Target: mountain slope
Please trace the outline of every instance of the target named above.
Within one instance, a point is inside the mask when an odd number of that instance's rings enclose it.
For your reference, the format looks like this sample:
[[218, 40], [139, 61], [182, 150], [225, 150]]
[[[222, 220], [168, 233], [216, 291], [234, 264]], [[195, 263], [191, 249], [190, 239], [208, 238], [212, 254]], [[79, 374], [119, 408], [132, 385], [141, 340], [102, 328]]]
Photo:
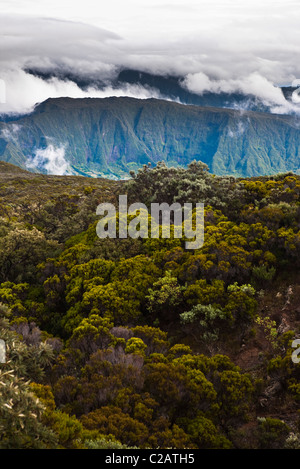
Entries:
[[300, 162], [299, 158], [300, 140], [299, 124], [295, 117], [275, 115], [248, 111], [242, 112], [230, 109], [184, 105], [168, 101], [154, 99], [142, 100], [131, 98], [112, 98], [101, 99], [73, 99], [69, 98], [49, 99], [36, 107], [33, 113], [13, 121], [0, 123], [0, 159], [34, 171], [56, 174], [80, 174], [92, 176], [126, 177], [130, 171], [150, 162], [154, 164], [163, 159], [168, 165], [185, 166], [195, 159], [205, 162], [211, 171], [217, 174], [230, 174], [238, 176], [254, 176], [289, 171], [300, 172]]

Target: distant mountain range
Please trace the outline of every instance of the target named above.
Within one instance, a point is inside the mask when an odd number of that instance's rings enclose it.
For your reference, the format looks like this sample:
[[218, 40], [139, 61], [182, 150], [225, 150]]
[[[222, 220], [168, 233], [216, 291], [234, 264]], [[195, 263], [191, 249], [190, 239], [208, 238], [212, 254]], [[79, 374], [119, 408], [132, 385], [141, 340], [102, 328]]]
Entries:
[[[184, 83], [184, 77], [180, 76], [162, 75], [156, 75], [142, 71], [126, 69], [121, 70], [117, 73], [116, 77], [106, 82], [100, 79], [96, 76], [88, 77], [83, 77], [74, 73], [62, 71], [59, 69], [48, 72], [35, 69], [26, 69], [27, 72], [44, 80], [50, 80], [55, 77], [61, 80], [68, 80], [74, 82], [81, 90], [86, 90], [90, 87], [100, 90], [105, 90], [108, 84], [113, 90], [123, 89], [127, 85], [136, 85], [144, 89], [155, 92], [157, 96], [151, 96], [186, 104], [191, 104], [199, 106], [228, 108], [264, 112], [270, 112], [270, 107], [255, 96], [250, 94], [217, 92], [205, 91], [201, 94], [197, 94], [188, 90]], [[282, 94], [289, 101], [295, 88], [291, 87], [281, 87]]]
[[219, 175], [254, 176], [292, 171], [300, 175], [300, 121], [295, 116], [279, 115], [255, 111], [244, 111], [222, 107], [220, 102], [216, 103], [217, 108], [210, 105], [181, 104], [167, 100], [153, 99], [144, 100], [124, 97], [101, 99], [88, 98], [84, 99], [58, 98], [48, 100], [38, 105], [31, 114], [0, 122], [0, 159], [31, 171], [52, 174], [75, 174], [96, 177], [127, 178], [131, 169], [136, 169], [149, 162], [155, 165], [159, 161], [164, 160], [168, 165], [185, 166], [194, 160], [201, 160], [207, 164], [211, 172]]

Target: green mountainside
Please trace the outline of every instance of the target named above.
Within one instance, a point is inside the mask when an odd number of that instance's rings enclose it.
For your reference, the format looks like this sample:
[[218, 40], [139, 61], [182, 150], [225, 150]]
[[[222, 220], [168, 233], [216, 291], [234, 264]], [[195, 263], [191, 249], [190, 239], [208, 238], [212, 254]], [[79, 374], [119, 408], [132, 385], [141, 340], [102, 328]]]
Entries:
[[[30, 173], [7, 163], [0, 163], [0, 339], [5, 342], [6, 359], [0, 366], [0, 449], [111, 449], [148, 448], [154, 450], [171, 449], [300, 449], [300, 421], [299, 414], [300, 384], [299, 345], [293, 343], [300, 335], [300, 205], [300, 177], [291, 173], [263, 177], [237, 178], [212, 175], [203, 163], [192, 162], [186, 169], [169, 167], [162, 163], [153, 168], [146, 166], [131, 174], [131, 180], [121, 181], [73, 176], [53, 176]], [[126, 194], [129, 203], [142, 202], [149, 208], [152, 202], [204, 203], [204, 245], [199, 249], [187, 250], [184, 238], [168, 237], [98, 238], [96, 228], [100, 217], [95, 211], [100, 202], [109, 202], [117, 207], [118, 196]]]
[[[299, 158], [300, 138], [299, 122], [295, 116], [279, 115], [256, 112], [178, 104], [174, 102], [153, 99], [143, 100], [128, 98], [82, 99], [59, 98], [48, 100], [37, 106], [32, 114], [7, 122], [0, 122], [0, 159], [37, 172], [50, 173], [65, 165], [66, 171], [87, 176], [124, 178], [128, 177], [130, 170], [135, 170], [144, 164], [165, 161], [168, 166], [180, 166], [185, 167], [194, 160], [201, 161], [207, 164], [211, 172], [219, 175], [256, 176], [288, 171], [300, 173], [300, 162]], [[53, 169], [52, 160], [57, 157], [56, 151], [60, 151], [60, 158]], [[52, 151], [49, 156], [49, 147]]]

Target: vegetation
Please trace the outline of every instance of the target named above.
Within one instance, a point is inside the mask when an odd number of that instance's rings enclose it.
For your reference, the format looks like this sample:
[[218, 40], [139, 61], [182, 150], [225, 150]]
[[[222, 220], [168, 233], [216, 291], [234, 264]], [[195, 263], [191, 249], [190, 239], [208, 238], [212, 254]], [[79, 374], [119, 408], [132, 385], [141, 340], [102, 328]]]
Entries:
[[[67, 98], [50, 98], [36, 106], [31, 114], [0, 122], [1, 143], [0, 148], [0, 159], [36, 172], [53, 173], [52, 159], [57, 155], [61, 160], [58, 170], [81, 176], [127, 178], [130, 170], [137, 170], [144, 164], [150, 162], [155, 165], [162, 159], [170, 165], [185, 167], [195, 159], [205, 162], [213, 173], [220, 175], [232, 174], [237, 177], [250, 177], [287, 171], [293, 171], [299, 174], [299, 124], [293, 115], [271, 114], [266, 106], [259, 105], [255, 97], [220, 93], [204, 93], [200, 96], [181, 96], [182, 102], [193, 103], [197, 99], [197, 105], [181, 104], [176, 102], [184, 89], [178, 85], [171, 100], [161, 99], [138, 99], [126, 97], [90, 98], [77, 99]], [[236, 108], [239, 101], [243, 110]]]
[[[300, 396], [299, 365], [292, 360], [293, 341], [300, 334], [299, 287], [300, 243], [300, 177], [292, 174], [246, 179], [218, 177], [209, 173], [206, 164], [193, 162], [187, 169], [169, 168], [162, 162], [152, 169], [148, 164], [132, 175], [131, 180], [122, 182], [76, 177], [54, 177], [29, 174], [6, 164], [1, 164], [0, 185], [0, 339], [5, 340], [7, 361], [0, 365], [0, 448], [57, 448], [61, 449], [138, 448], [260, 448], [298, 448], [300, 429], [298, 406]], [[144, 202], [148, 208], [152, 202], [205, 203], [205, 241], [202, 249], [186, 250], [183, 238], [99, 239], [96, 232], [96, 207], [101, 201], [117, 203], [117, 195], [126, 193], [130, 202]]]

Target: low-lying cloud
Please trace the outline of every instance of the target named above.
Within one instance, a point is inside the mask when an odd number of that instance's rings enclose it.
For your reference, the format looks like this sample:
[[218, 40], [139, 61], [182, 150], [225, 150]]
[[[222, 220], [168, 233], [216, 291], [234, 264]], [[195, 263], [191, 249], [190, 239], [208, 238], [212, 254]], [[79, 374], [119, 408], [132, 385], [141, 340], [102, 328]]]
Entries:
[[269, 107], [272, 113], [285, 114], [293, 113], [300, 114], [300, 107], [296, 101], [287, 101], [284, 96], [280, 88], [256, 72], [244, 77], [237, 79], [227, 79], [213, 80], [203, 73], [199, 72], [194, 74], [188, 74], [182, 83], [184, 87], [190, 91], [200, 95], [206, 92], [210, 92], [219, 93], [223, 92], [228, 93], [240, 93], [246, 96], [253, 95], [263, 104]]
[[242, 122], [240, 120], [234, 128], [229, 128], [227, 133], [228, 137], [233, 138], [238, 138], [244, 133], [246, 129], [246, 125]]
[[51, 143], [44, 149], [37, 149], [35, 153], [32, 158], [28, 159], [26, 166], [29, 170], [35, 169], [40, 172], [42, 172], [51, 175], [71, 175], [72, 171], [69, 164], [65, 158], [65, 147], [60, 145], [61, 146], [56, 147]]
[[18, 134], [21, 129], [21, 127], [19, 124], [13, 123], [8, 127], [6, 127], [2, 129], [0, 133], [0, 137], [6, 140], [6, 141], [10, 141], [13, 142], [17, 140]]
[[6, 102], [0, 106], [0, 114], [24, 114], [32, 112], [35, 106], [49, 98], [67, 97], [76, 98], [103, 98], [111, 96], [126, 96], [144, 99], [153, 97], [158, 98], [161, 96], [157, 90], [132, 84], [124, 84], [122, 87], [116, 88], [109, 84], [100, 89], [95, 86], [91, 85], [83, 89], [79, 87], [77, 83], [68, 79], [53, 77], [47, 80], [22, 70], [10, 70], [2, 73], [7, 83]]
[[[22, 3], [3, 0], [3, 10], [7, 13], [0, 17], [1, 45], [0, 72], [0, 114], [32, 112], [34, 105], [50, 97], [90, 97], [129, 96], [141, 98], [160, 97], [157, 90], [133, 85], [113, 86], [119, 71], [125, 68], [138, 70], [165, 76], [173, 75], [182, 77], [182, 86], [195, 93], [200, 94], [206, 91], [251, 94], [276, 113], [299, 113], [300, 101], [286, 101], [277, 85], [287, 85], [300, 78], [300, 33], [299, 24], [300, 4], [294, 1], [278, 2], [269, 0], [249, 2], [229, 0], [223, 3], [216, 0], [176, 0], [173, 6], [156, 1], [152, 7], [150, 0], [143, 3], [131, 0], [116, 10], [114, 0], [107, 6], [98, 11], [95, 2], [88, 0], [81, 6], [74, 4], [74, 15], [72, 20], [68, 19], [66, 13], [73, 14], [72, 7], [66, 8], [65, 1], [48, 3], [50, 13], [65, 11], [64, 15], [55, 17], [37, 16], [43, 9], [40, 3], [28, 0]], [[89, 85], [83, 88], [69, 77], [73, 75], [88, 81]], [[28, 73], [29, 69], [52, 74], [52, 78], [44, 78]], [[74, 20], [76, 15], [84, 19]], [[30, 8], [25, 15], [26, 5]]]

